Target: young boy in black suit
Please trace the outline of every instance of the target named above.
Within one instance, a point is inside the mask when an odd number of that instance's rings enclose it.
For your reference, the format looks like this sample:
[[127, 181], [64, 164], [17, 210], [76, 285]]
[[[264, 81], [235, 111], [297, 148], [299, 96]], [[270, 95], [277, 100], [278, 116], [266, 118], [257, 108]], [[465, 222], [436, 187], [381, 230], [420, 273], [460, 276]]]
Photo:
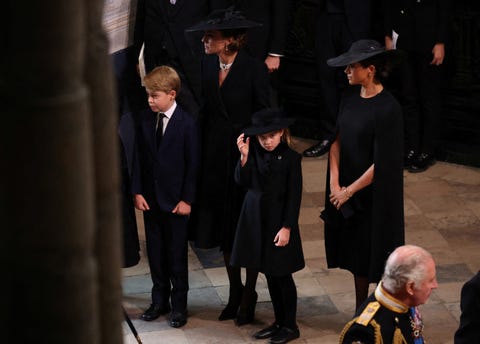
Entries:
[[153, 285], [152, 292], [152, 305], [140, 318], [149, 322], [170, 311], [169, 326], [180, 327], [186, 324], [187, 318], [188, 271], [187, 222], [195, 195], [197, 176], [199, 165], [199, 137], [196, 123], [191, 116], [176, 103], [175, 99], [180, 89], [180, 78], [173, 68], [166, 66], [160, 66], [148, 73], [144, 79], [150, 109], [140, 113], [137, 146], [137, 156], [133, 172], [132, 185], [135, 207], [139, 210], [143, 211], [146, 237], [147, 252]]

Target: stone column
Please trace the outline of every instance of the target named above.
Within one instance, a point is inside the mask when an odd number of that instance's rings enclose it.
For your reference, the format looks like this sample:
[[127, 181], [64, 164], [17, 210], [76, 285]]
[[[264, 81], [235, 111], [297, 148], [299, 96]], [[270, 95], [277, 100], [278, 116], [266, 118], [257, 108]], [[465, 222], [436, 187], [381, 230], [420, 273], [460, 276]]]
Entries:
[[[115, 103], [111, 90], [109, 69], [104, 62], [94, 67], [91, 60], [106, 61], [108, 57], [98, 45], [98, 40], [89, 41], [98, 35], [101, 16], [97, 14], [99, 5], [92, 0], [53, 1], [53, 2], [26, 1], [10, 1], [2, 13], [1, 27], [2, 49], [0, 77], [0, 104], [2, 115], [0, 130], [0, 216], [2, 223], [1, 257], [4, 268], [2, 282], [2, 309], [0, 321], [0, 343], [70, 343], [121, 343], [120, 303], [119, 218], [117, 197], [118, 175], [114, 120], [116, 116], [111, 104]], [[90, 68], [96, 68], [96, 79], [92, 78]], [[99, 98], [109, 106], [99, 106]], [[92, 48], [96, 53], [87, 53]]]
[[122, 331], [120, 326], [122, 314], [121, 309], [121, 259], [120, 249], [121, 245], [120, 232], [121, 221], [120, 206], [120, 171], [118, 146], [119, 138], [117, 130], [118, 126], [118, 118], [117, 101], [114, 95], [114, 82], [113, 71], [108, 53], [108, 39], [102, 27], [103, 1], [93, 0], [86, 0], [87, 10], [87, 39], [85, 80], [90, 91], [90, 102], [93, 133], [94, 159], [96, 216], [95, 231], [95, 253], [98, 264], [98, 301], [100, 321], [100, 344], [117, 344], [123, 341]]

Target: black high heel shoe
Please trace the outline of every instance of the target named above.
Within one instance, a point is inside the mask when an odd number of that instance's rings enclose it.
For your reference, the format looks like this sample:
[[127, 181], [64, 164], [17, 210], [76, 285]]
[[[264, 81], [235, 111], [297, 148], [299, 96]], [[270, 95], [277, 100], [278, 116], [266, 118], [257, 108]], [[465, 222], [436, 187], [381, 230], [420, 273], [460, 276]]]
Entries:
[[258, 299], [258, 295], [255, 290], [250, 296], [244, 295], [237, 315], [235, 319], [235, 325], [240, 326], [245, 325], [253, 322], [256, 305]]
[[242, 285], [242, 287], [238, 289], [239, 290], [235, 292], [231, 291], [229, 297], [229, 299], [227, 305], [222, 311], [218, 318], [218, 320], [222, 321], [226, 320], [235, 319], [237, 315], [240, 305], [242, 298], [244, 288]]

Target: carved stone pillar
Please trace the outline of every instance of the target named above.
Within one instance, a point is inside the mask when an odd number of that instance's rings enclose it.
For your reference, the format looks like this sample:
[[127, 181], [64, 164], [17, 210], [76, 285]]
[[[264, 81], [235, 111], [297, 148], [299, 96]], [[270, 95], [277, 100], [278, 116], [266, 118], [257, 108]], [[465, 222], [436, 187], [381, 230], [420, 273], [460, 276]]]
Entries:
[[87, 39], [85, 80], [90, 91], [90, 99], [93, 141], [94, 174], [96, 211], [95, 236], [95, 254], [98, 265], [98, 300], [100, 332], [100, 344], [117, 344], [123, 341], [122, 331], [120, 326], [122, 317], [121, 308], [121, 255], [120, 222], [121, 218], [120, 207], [120, 169], [117, 132], [118, 122], [117, 99], [114, 95], [114, 85], [113, 71], [108, 53], [108, 39], [102, 27], [102, 21], [103, 1], [93, 0], [86, 0], [87, 12]]
[[5, 278], [2, 278], [2, 315], [0, 319], [1, 341], [7, 343], [121, 343], [119, 231], [118, 192], [117, 139], [114, 135], [116, 114], [111, 107], [115, 102], [109, 82], [110, 78], [106, 48], [99, 44], [101, 16], [94, 1], [75, 0], [66, 2], [57, 0], [49, 3], [32, 1], [9, 2], [2, 14], [2, 46], [0, 78], [0, 93], [2, 116], [0, 135], [1, 166], [0, 171], [0, 213], [3, 234], [0, 249]]

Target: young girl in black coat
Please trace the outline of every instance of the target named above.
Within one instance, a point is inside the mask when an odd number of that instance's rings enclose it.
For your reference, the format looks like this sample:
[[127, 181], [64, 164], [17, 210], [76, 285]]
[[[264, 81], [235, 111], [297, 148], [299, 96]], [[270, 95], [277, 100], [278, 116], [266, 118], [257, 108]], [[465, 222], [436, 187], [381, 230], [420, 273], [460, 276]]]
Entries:
[[244, 200], [236, 232], [231, 260], [231, 265], [258, 269], [265, 274], [276, 320], [272, 325], [254, 334], [255, 339], [270, 339], [270, 344], [285, 343], [299, 337], [299, 330], [296, 323], [297, 293], [292, 274], [305, 266], [299, 231], [298, 221], [302, 191], [301, 156], [289, 147], [290, 139], [288, 127], [292, 120], [285, 117], [281, 111], [273, 109], [265, 109], [255, 113], [252, 117], [252, 125], [237, 138], [237, 145], [241, 156], [235, 172], [235, 181], [248, 189]]

